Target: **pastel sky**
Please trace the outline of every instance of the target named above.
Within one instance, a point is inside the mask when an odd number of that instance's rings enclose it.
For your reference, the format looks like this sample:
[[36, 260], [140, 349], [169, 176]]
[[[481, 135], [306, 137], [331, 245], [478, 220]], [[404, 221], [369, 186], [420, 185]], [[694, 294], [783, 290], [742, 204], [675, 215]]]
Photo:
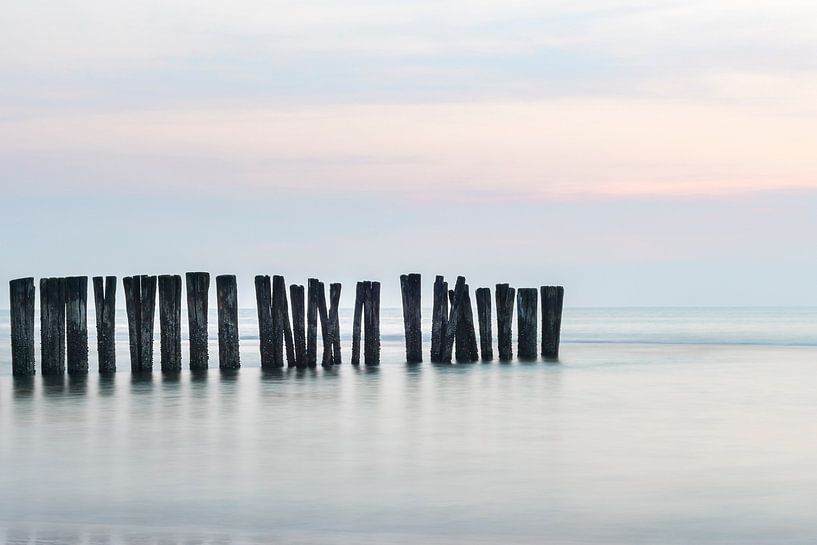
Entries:
[[[817, 296], [817, 2], [787, 0], [392, 1], [148, 0], [0, 0], [0, 271], [3, 277], [181, 272], [200, 269], [240, 274], [242, 306], [252, 306], [252, 274], [281, 273], [298, 283], [315, 274], [328, 281], [383, 280], [385, 304], [398, 304], [397, 276], [402, 272], [467, 276], [474, 287], [506, 281], [518, 286], [564, 283], [571, 305], [816, 305]], [[7, 306], [7, 283], [3, 281], [0, 306]]]

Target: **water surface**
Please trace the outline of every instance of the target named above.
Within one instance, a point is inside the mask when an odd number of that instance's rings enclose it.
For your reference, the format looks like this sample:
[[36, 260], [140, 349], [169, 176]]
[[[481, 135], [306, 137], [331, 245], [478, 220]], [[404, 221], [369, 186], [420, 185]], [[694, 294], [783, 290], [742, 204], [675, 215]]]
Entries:
[[14, 379], [9, 375], [7, 317], [0, 318], [0, 536], [10, 543], [383, 543], [782, 544], [815, 544], [817, 528], [812, 506], [817, 500], [817, 313], [812, 309], [617, 309], [588, 309], [567, 311], [561, 362], [409, 366], [404, 363], [398, 310], [384, 310], [384, 362], [378, 370], [356, 369], [347, 363], [333, 370], [260, 372], [252, 311], [242, 311], [242, 370], [226, 374], [214, 369], [202, 375], [135, 377], [128, 374], [127, 345], [120, 339], [119, 372], [114, 378]]

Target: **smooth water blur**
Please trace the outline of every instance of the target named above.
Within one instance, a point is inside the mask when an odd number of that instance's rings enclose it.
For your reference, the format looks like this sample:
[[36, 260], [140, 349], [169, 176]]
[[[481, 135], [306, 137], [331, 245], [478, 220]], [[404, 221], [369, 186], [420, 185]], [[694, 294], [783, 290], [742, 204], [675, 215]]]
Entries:
[[[129, 375], [125, 323], [120, 319], [119, 370], [114, 378], [11, 379], [7, 315], [0, 319], [0, 537], [8, 543], [382, 543], [813, 544], [817, 539], [817, 524], [811, 507], [817, 500], [817, 328], [816, 310], [662, 309], [566, 310], [562, 358], [558, 364], [530, 363], [407, 366], [404, 362], [399, 310], [383, 310], [383, 362], [379, 369], [354, 368], [347, 363], [333, 370], [260, 372], [253, 311], [242, 311], [242, 370], [163, 378], [157, 370], [148, 380]], [[215, 344], [211, 346], [212, 365], [217, 366]]]

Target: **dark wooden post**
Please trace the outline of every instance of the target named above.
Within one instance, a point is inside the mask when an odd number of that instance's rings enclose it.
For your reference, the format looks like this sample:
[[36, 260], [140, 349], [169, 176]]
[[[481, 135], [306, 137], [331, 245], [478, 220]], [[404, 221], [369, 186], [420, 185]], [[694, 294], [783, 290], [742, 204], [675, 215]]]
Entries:
[[365, 282], [357, 282], [353, 321], [352, 349], [351, 364], [357, 366], [360, 362], [361, 321], [366, 300], [368, 294], [368, 288]]
[[442, 361], [448, 363], [452, 362], [452, 355], [455, 339], [461, 336], [457, 334], [459, 330], [462, 313], [463, 298], [466, 289], [464, 276], [458, 276], [456, 281], [447, 328], [447, 332]]
[[283, 367], [284, 361], [284, 327], [282, 319], [279, 309], [280, 303], [280, 293], [276, 291], [275, 283], [273, 281], [272, 290], [271, 308], [272, 326], [272, 365], [277, 368]]
[[35, 291], [34, 278], [29, 277], [11, 280], [9, 285], [10, 299], [10, 318], [12, 361], [12, 372], [14, 376], [31, 376], [36, 373], [34, 328], [35, 314]]
[[305, 321], [305, 309], [304, 286], [300, 285], [290, 285], [290, 296], [292, 308], [293, 329], [294, 337], [294, 362], [288, 362], [289, 366], [295, 365], [299, 368], [306, 367]]
[[210, 274], [206, 272], [187, 272], [186, 277], [186, 285], [188, 312], [190, 355], [190, 370], [204, 370], [208, 369], [209, 352], [208, 347], [208, 301], [210, 282]]
[[498, 356], [500, 361], [509, 361], [513, 359], [512, 342], [512, 324], [513, 310], [515, 298], [515, 289], [506, 284], [497, 284], [495, 290], [497, 318]]
[[177, 373], [181, 371], [181, 300], [182, 284], [180, 275], [163, 275], [158, 277], [160, 317], [160, 347], [161, 367], [162, 373]]
[[219, 369], [240, 369], [238, 314], [237, 284], [235, 275], [220, 275], [216, 277], [218, 321], [219, 357]]
[[[460, 319], [457, 324], [457, 330], [451, 333], [454, 337], [454, 360], [463, 363], [467, 361], [469, 357], [466, 340], [467, 336], [465, 329], [465, 324], [464, 319]], [[454, 290], [449, 290], [449, 303], [453, 310], [453, 306], [455, 295]], [[459, 306], [461, 312], [464, 304]]]
[[98, 369], [101, 374], [113, 374], [116, 370], [115, 335], [115, 317], [116, 279], [115, 275], [106, 277], [94, 277], [93, 280], [95, 301], [98, 361]]
[[317, 363], [317, 338], [318, 316], [318, 290], [319, 280], [310, 277], [307, 284], [307, 325], [306, 348], [306, 362], [308, 367], [316, 367]]
[[259, 341], [261, 364], [261, 369], [268, 369], [274, 367], [274, 354], [272, 306], [270, 276], [266, 275], [257, 275], [255, 278], [255, 286], [259, 334]]
[[84, 275], [79, 277], [69, 277], [65, 279], [66, 303], [66, 350], [68, 374], [88, 374], [88, 346], [87, 323], [87, 290], [88, 278]]
[[536, 288], [521, 288], [517, 290], [517, 321], [518, 343], [518, 359], [534, 360], [537, 356], [537, 306], [538, 294]]
[[463, 299], [461, 309], [462, 316], [461, 317], [460, 328], [462, 339], [460, 342], [464, 345], [463, 352], [463, 360], [458, 359], [458, 362], [462, 361], [463, 363], [475, 362], [479, 360], [479, 355], [476, 336], [469, 286], [466, 284], [463, 295]]
[[153, 338], [155, 311], [157, 277], [153, 276], [143, 275], [123, 278], [123, 284], [125, 289], [127, 314], [128, 314], [131, 363], [131, 369], [133, 373], [152, 373], [153, 361]]
[[323, 282], [319, 282], [317, 292], [319, 320], [320, 318], [321, 335], [323, 347], [322, 358], [322, 367], [332, 367], [332, 356], [333, 344], [332, 337], [333, 331], [329, 322], [328, 311], [325, 290], [325, 286]]
[[140, 339], [141, 329], [140, 325], [141, 321], [141, 284], [139, 276], [123, 277], [123, 285], [125, 292], [126, 309], [128, 322], [130, 359], [131, 363], [131, 372], [137, 372], [140, 370], [140, 350], [141, 344]]
[[479, 327], [480, 347], [481, 357], [482, 361], [490, 361], [493, 359], [492, 338], [492, 323], [491, 300], [491, 293], [489, 288], [478, 288], [475, 292]]
[[140, 356], [142, 360], [142, 371], [152, 372], [153, 364], [153, 353], [154, 327], [156, 300], [157, 282], [157, 276], [142, 275], [141, 280], [141, 307], [142, 311], [141, 322], [141, 347]]
[[561, 322], [563, 306], [564, 290], [563, 286], [544, 286], [540, 287], [542, 303], [542, 332], [541, 355], [547, 359], [557, 359], [559, 355], [560, 335]]
[[422, 362], [422, 340], [421, 317], [421, 275], [416, 273], [404, 274], [400, 276], [402, 299], [404, 326], [406, 349], [406, 359], [408, 363], [413, 363]]
[[438, 275], [435, 280], [434, 287], [432, 322], [431, 350], [430, 359], [433, 363], [439, 363], [443, 362], [444, 347], [447, 341], [448, 309], [448, 286], [443, 277]]
[[[272, 304], [273, 322], [281, 325], [277, 327], [273, 327], [273, 330], [281, 329], [283, 337], [284, 345], [286, 349], [287, 365], [291, 367], [295, 365], [295, 356], [293, 334], [289, 314], [289, 306], [287, 297], [285, 280], [283, 276], [275, 275], [272, 280]], [[283, 365], [283, 361], [280, 361], [279, 367]]]
[[330, 297], [328, 318], [329, 320], [329, 329], [331, 336], [331, 365], [337, 365], [342, 364], [339, 320], [339, 303], [342, 287], [340, 283], [332, 283], [330, 286]]
[[44, 376], [51, 375], [60, 375], [65, 373], [65, 282], [63, 278], [43, 278], [40, 280], [41, 306], [41, 371]]
[[[459, 307], [460, 316], [457, 322], [457, 329], [453, 332], [455, 344], [455, 358], [458, 363], [469, 363], [478, 361], [479, 357], [477, 347], [473, 316], [473, 312], [470, 298], [469, 287], [466, 283], [462, 297], [462, 301]], [[452, 313], [455, 296], [455, 290], [449, 290], [449, 301], [452, 306]]]
[[365, 338], [364, 351], [364, 361], [366, 366], [378, 366], [380, 362], [380, 283], [375, 281], [367, 282], [367, 294], [364, 309], [364, 334]]

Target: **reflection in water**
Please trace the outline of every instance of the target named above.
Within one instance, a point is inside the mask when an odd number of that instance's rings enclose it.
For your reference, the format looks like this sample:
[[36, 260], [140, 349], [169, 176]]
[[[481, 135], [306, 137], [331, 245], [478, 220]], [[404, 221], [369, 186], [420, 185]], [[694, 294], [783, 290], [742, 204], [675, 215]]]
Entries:
[[35, 387], [35, 377], [24, 376], [24, 377], [12, 377], [13, 394], [15, 399], [21, 400], [25, 398], [29, 398], [33, 395]]
[[217, 368], [197, 373], [71, 377], [0, 378], [0, 543], [236, 543], [326, 544], [437, 543], [743, 544], [814, 543], [817, 527], [809, 506], [817, 499], [817, 438], [813, 422], [817, 406], [817, 349], [619, 347], [600, 345], [571, 348], [561, 365], [513, 362], [505, 365], [403, 365], [394, 346], [381, 368], [294, 369], [221, 371]]
[[66, 377], [62, 374], [57, 376], [44, 376], [40, 379], [42, 380], [43, 392], [47, 395], [57, 395], [61, 394], [65, 391], [66, 383]]
[[88, 386], [88, 375], [70, 375], [67, 377], [68, 391], [69, 394], [75, 396], [83, 396], [86, 394]]
[[106, 397], [111, 395], [115, 392], [116, 378], [115, 373], [110, 375], [99, 375], [97, 379], [98, 383], [98, 392], [101, 397]]

